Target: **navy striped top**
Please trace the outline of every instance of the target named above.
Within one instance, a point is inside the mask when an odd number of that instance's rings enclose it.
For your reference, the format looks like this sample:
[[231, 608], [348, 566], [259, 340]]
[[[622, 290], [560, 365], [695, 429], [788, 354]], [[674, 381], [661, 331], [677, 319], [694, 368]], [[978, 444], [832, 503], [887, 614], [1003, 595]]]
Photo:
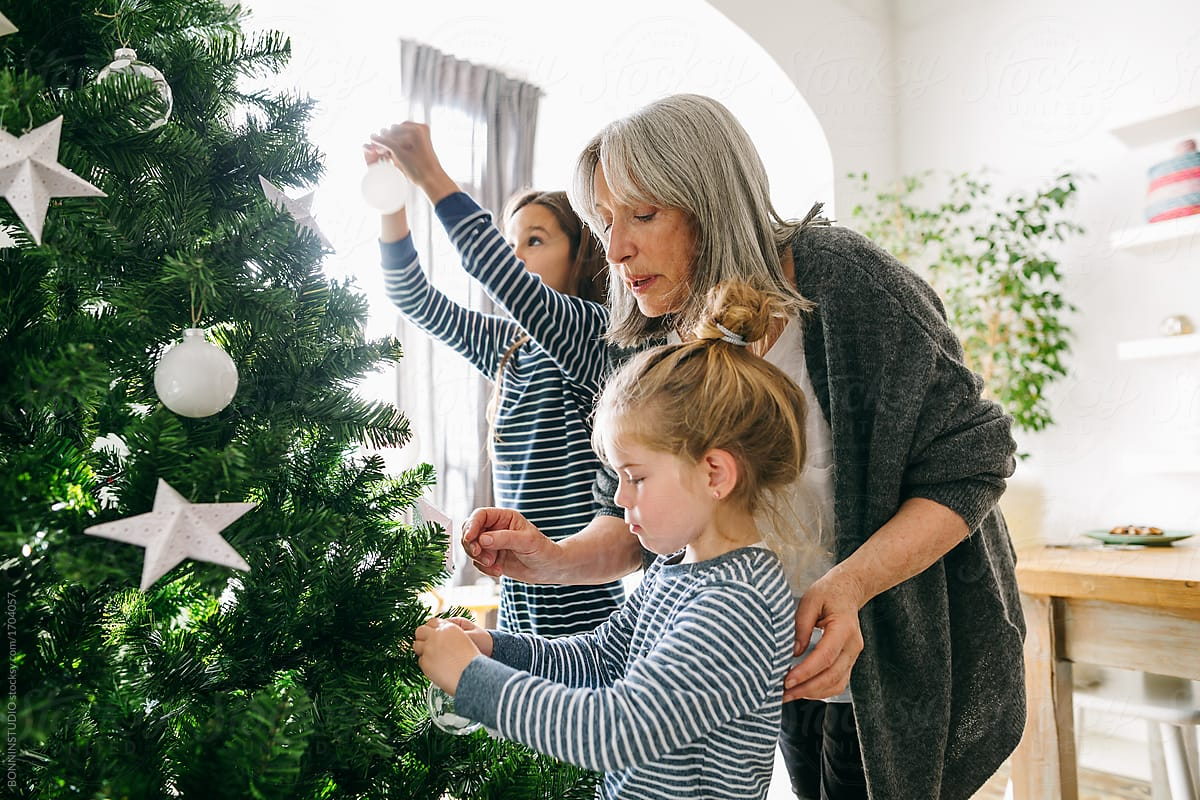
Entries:
[[599, 797], [677, 800], [688, 798], [765, 798], [769, 788], [780, 723], [784, 675], [789, 667], [794, 635], [794, 603], [779, 557], [763, 547], [745, 547], [699, 563], [679, 564], [683, 552], [655, 560], [627, 603], [592, 633], [555, 640], [494, 632], [493, 658], [476, 657], [462, 674], [455, 696], [456, 711], [551, 757], [604, 773]]
[[[590, 445], [590, 414], [606, 374], [600, 339], [607, 326], [607, 312], [604, 306], [551, 290], [516, 257], [487, 212], [462, 192], [443, 198], [434, 210], [461, 255], [464, 269], [477, 280], [507, 316], [483, 314], [454, 303], [430, 284], [421, 268], [411, 236], [394, 243], [380, 243], [387, 295], [409, 320], [468, 359], [488, 380], [494, 379], [505, 351], [527, 332], [531, 339], [515, 351], [505, 366], [495, 424], [493, 484], [497, 505], [516, 509], [551, 539], [560, 539], [581, 530], [598, 511], [591, 492], [599, 462]], [[620, 580], [597, 586], [532, 585], [501, 578], [499, 625], [503, 630], [558, 636], [590, 631], [620, 605], [625, 594]]]

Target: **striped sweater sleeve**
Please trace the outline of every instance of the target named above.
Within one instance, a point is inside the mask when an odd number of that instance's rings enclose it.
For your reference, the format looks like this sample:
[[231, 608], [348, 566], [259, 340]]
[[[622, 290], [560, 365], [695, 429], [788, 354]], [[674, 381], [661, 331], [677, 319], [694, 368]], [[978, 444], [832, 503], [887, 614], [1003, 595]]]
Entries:
[[492, 298], [554, 361], [564, 375], [575, 383], [598, 390], [605, 373], [605, 346], [602, 338], [607, 326], [607, 311], [602, 305], [559, 292], [545, 285], [540, 278], [527, 270], [494, 224], [491, 214], [478, 206], [470, 196], [460, 192], [442, 199], [435, 207], [436, 213], [462, 257], [464, 269], [478, 280]]
[[565, 685], [541, 676], [543, 662], [562, 652], [564, 640], [530, 640], [529, 671], [521, 671], [492, 659], [475, 658], [464, 673], [456, 700], [460, 712], [510, 738], [552, 757], [592, 770], [611, 772], [654, 762], [757, 708], [782, 691], [776, 660], [777, 634], [762, 622], [778, 617], [771, 600], [758, 588], [744, 583], [727, 583], [718, 591], [704, 592], [676, 613], [652, 650], [632, 663], [622, 677], [605, 686], [591, 688]]
[[427, 333], [465, 357], [488, 379], [494, 379], [502, 356], [524, 333], [510, 320], [468, 309], [454, 302], [431, 285], [421, 267], [410, 235], [397, 242], [380, 243], [386, 293], [395, 306], [411, 321]]
[[533, 669], [535, 651], [538, 655], [536, 674], [568, 686], [593, 687], [610, 685], [619, 678], [629, 658], [630, 644], [649, 582], [642, 582], [633, 593], [600, 624], [587, 633], [549, 639], [533, 635], [493, 631], [493, 658], [501, 663], [519, 670], [529, 671]]

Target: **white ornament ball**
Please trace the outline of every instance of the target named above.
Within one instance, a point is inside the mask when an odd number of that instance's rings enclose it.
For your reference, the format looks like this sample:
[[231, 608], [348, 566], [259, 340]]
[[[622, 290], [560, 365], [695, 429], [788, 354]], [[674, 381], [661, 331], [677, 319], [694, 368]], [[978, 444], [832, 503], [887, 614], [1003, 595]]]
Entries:
[[125, 73], [139, 75], [150, 80], [155, 86], [162, 101], [163, 108], [160, 114], [149, 126], [146, 130], [153, 130], [165, 124], [170, 117], [173, 107], [173, 98], [172, 91], [164, 75], [155, 67], [137, 59], [137, 52], [131, 48], [118, 48], [114, 54], [114, 60], [102, 69], [97, 76], [95, 83], [101, 83], [115, 73]]
[[203, 330], [196, 328], [185, 329], [183, 342], [170, 349], [160, 360], [154, 375], [154, 387], [159, 398], [168, 409], [182, 416], [200, 418], [218, 413], [230, 403], [237, 390], [238, 376], [236, 366], [230, 356], [217, 346], [206, 341]]
[[405, 206], [410, 190], [410, 182], [400, 169], [388, 161], [378, 161], [367, 166], [367, 170], [362, 180], [361, 189], [363, 197], [369, 206], [384, 214], [395, 213]]

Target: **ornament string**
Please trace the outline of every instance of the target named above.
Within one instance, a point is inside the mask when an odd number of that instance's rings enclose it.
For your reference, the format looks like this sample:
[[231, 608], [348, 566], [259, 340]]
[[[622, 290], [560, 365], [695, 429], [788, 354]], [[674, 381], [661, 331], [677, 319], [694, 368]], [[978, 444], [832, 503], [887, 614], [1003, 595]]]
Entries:
[[129, 48], [129, 42], [122, 32], [121, 23], [121, 15], [119, 11], [110, 15], [97, 10], [93, 14], [106, 19], [112, 20], [116, 33], [117, 38], [120, 43], [122, 48]]
[[197, 307], [197, 296], [196, 284], [193, 280], [189, 286], [192, 323], [192, 327], [196, 328], [200, 327], [199, 322], [204, 312], [204, 304], [202, 299]]

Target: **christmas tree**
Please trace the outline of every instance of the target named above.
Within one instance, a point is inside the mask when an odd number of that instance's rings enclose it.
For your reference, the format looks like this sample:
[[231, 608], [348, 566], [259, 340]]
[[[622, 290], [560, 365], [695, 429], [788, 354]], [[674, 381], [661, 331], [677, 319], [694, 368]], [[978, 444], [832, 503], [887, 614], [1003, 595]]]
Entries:
[[[430, 724], [423, 677], [410, 650], [413, 630], [429, 613], [419, 594], [444, 578], [445, 531], [403, 516], [435, 478], [428, 465], [394, 476], [366, 448], [401, 446], [410, 434], [397, 408], [357, 398], [354, 386], [365, 374], [401, 360], [397, 341], [364, 339], [366, 301], [349, 285], [325, 279], [320, 264], [327, 247], [301, 201], [271, 202], [272, 186], [294, 195], [315, 185], [323, 163], [305, 135], [312, 103], [300, 96], [245, 89], [247, 79], [280, 71], [290, 53], [284, 34], [243, 34], [241, 9], [220, 0], [11, 0], [0, 3], [0, 226], [0, 550], [0, 581], [5, 593], [7, 715], [3, 796], [18, 798], [300, 798], [585, 797], [592, 793], [594, 777], [480, 733], [453, 737]], [[164, 406], [161, 362], [186, 329], [201, 329], [210, 353], [224, 351], [236, 367], [236, 392], [201, 411], [182, 409], [221, 382], [199, 361], [183, 367], [183, 396]], [[179, 542], [219, 509], [234, 509], [209, 526], [205, 542], [228, 550], [212, 564], [194, 549], [173, 556], [155, 543], [172, 530]], [[114, 541], [113, 526], [141, 537]]]

